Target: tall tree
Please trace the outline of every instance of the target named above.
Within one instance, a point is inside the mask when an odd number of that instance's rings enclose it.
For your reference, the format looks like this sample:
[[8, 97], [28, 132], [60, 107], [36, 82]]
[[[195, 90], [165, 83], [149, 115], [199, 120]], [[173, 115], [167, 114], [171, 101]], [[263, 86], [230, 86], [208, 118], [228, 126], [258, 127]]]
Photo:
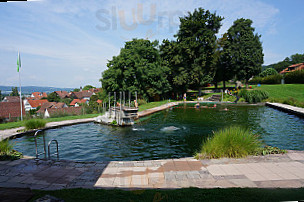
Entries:
[[108, 69], [102, 73], [101, 81], [104, 95], [107, 95], [108, 92], [128, 91], [135, 92], [135, 91], [145, 99], [152, 100], [154, 96], [159, 95], [163, 95], [168, 92], [171, 88], [167, 78], [168, 71], [170, 70], [166, 67], [162, 67], [158, 48], [157, 50], [158, 45], [157, 41], [150, 42], [149, 40], [139, 39], [133, 39], [132, 41], [126, 42], [125, 46], [121, 50], [119, 56], [114, 56], [112, 60], [107, 63]]
[[0, 103], [2, 100], [2, 93], [0, 89]]
[[17, 87], [12, 87], [12, 94], [11, 92], [10, 96], [19, 96], [19, 93]]
[[87, 85], [83, 87], [83, 90], [88, 90], [96, 87], [93, 86], [91, 85]]
[[216, 13], [210, 13], [210, 11], [199, 8], [192, 13], [189, 12], [187, 16], [180, 18], [180, 24], [178, 32], [175, 36], [177, 39], [177, 43], [182, 61], [182, 65], [177, 69], [173, 69], [174, 72], [176, 72], [176, 80], [180, 80], [182, 85], [188, 86], [193, 89], [197, 89], [208, 83], [212, 81], [215, 72], [214, 63], [214, 55], [216, 48], [216, 36], [221, 26], [222, 17], [216, 15]]
[[248, 87], [248, 80], [253, 76], [258, 74], [261, 70], [261, 66], [263, 63], [263, 51], [262, 44], [260, 40], [260, 35], [254, 33], [255, 29], [251, 26], [253, 22], [249, 19], [244, 19], [242, 18], [235, 21], [233, 25], [229, 28], [228, 33], [228, 45], [225, 50], [230, 53], [230, 60], [229, 64], [231, 69], [233, 68], [237, 79], [241, 80], [245, 80], [247, 89]]

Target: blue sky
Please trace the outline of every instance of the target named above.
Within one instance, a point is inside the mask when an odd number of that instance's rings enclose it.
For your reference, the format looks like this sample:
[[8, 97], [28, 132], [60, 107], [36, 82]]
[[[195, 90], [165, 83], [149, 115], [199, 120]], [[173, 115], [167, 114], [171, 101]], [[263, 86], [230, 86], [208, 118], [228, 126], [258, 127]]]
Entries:
[[107, 60], [118, 54], [125, 42], [134, 38], [145, 38], [162, 41], [167, 38], [172, 39], [178, 28], [179, 22], [178, 17], [185, 15], [188, 11], [192, 12], [196, 8], [201, 7], [224, 17], [219, 35], [223, 34], [232, 25], [234, 20], [242, 17], [252, 19], [256, 32], [262, 35], [261, 39], [263, 43], [264, 53], [264, 64], [269, 64], [277, 62], [295, 53], [304, 53], [304, 11], [304, 0], [298, 0], [199, 0], [160, 1], [148, 0], [144, 1], [128, 0], [109, 1], [81, 0], [43, 0], [35, 1], [0, 3], [0, 85], [18, 85], [18, 74], [16, 70], [17, 53], [20, 51], [22, 64], [21, 75], [22, 85], [30, 85], [64, 87], [77, 87], [89, 84], [100, 87], [101, 72], [106, 69]]

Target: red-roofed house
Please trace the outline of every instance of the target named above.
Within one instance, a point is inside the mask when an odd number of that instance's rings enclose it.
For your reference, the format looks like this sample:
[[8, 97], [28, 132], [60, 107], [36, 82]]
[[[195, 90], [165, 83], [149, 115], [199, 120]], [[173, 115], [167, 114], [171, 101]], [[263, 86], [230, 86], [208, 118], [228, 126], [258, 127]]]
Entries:
[[4, 98], [2, 102], [16, 102], [20, 103], [20, 97], [18, 96], [8, 96], [4, 97]]
[[79, 100], [81, 99], [74, 99], [70, 104], [70, 106], [76, 107], [80, 107], [78, 106], [82, 103], [84, 103], [88, 104], [88, 100], [84, 99]]
[[37, 100], [25, 99], [24, 101], [25, 111], [27, 111], [35, 109], [40, 106], [40, 108], [43, 104], [48, 102], [49, 101], [45, 99], [41, 100]]
[[[15, 118], [20, 117], [21, 113], [20, 113], [21, 111], [20, 106], [20, 102], [0, 102], [0, 121], [6, 120], [10, 120], [11, 118]], [[24, 116], [25, 114], [24, 105], [23, 107], [22, 105], [22, 112]]]
[[54, 109], [66, 108], [68, 107], [65, 103], [57, 102], [59, 103], [53, 102], [45, 102], [47, 103], [43, 103], [41, 107], [37, 112], [38, 113], [44, 113], [45, 111], [45, 109], [55, 108]]
[[77, 99], [83, 99], [90, 100], [90, 98], [93, 94], [94, 93], [88, 90], [82, 90], [84, 91], [76, 92], [71, 92], [70, 97], [70, 98]]
[[63, 99], [64, 98], [65, 98], [69, 97], [69, 93], [66, 91], [54, 91], [59, 97]]
[[47, 95], [44, 91], [43, 93], [39, 92], [33, 92], [30, 97], [31, 97], [31, 99], [35, 100], [39, 100], [44, 97], [47, 97]]
[[46, 118], [50, 117], [54, 114], [65, 114], [74, 115], [78, 115], [82, 114], [83, 110], [82, 111], [82, 107], [70, 107], [68, 108], [48, 108], [44, 109], [43, 114], [44, 118]]
[[300, 64], [295, 64], [290, 66], [286, 68], [282, 71], [281, 70], [280, 74], [284, 74], [286, 73], [295, 71], [300, 70], [304, 70], [304, 63], [298, 63]]

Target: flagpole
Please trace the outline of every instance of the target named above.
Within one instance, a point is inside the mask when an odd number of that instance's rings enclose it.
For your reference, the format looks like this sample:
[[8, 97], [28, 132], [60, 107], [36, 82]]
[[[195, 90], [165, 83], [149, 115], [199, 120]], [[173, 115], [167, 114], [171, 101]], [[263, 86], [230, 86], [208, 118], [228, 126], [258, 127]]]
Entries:
[[20, 96], [20, 102], [21, 116], [21, 121], [23, 121], [22, 106], [22, 99], [21, 84], [20, 73], [21, 63], [19, 51], [18, 52], [17, 66], [17, 70], [19, 74], [19, 83], [20, 93], [19, 98]]
[[20, 95], [20, 101], [21, 115], [21, 121], [23, 121], [22, 107], [22, 99], [21, 86], [20, 72], [19, 70], [19, 81]]

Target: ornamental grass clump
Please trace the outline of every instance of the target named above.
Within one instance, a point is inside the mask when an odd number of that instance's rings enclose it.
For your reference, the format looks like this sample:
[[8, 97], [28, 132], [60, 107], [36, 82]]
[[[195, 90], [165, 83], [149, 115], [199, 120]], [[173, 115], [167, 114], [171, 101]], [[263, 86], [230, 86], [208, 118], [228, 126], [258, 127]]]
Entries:
[[41, 119], [30, 119], [32, 120], [28, 120], [25, 122], [25, 126], [26, 130], [37, 129], [45, 127], [46, 123], [46, 121]]
[[203, 145], [200, 153], [195, 157], [200, 158], [221, 158], [225, 157], [232, 158], [241, 158], [256, 153], [256, 151], [260, 149], [262, 145], [257, 136], [252, 134], [248, 130], [237, 127], [230, 127], [214, 132], [213, 136], [207, 139]]
[[10, 143], [8, 139], [4, 140], [1, 140], [0, 143], [0, 161], [10, 160], [14, 160], [18, 159], [22, 157], [22, 153], [21, 153], [17, 151], [13, 150], [13, 144]]

